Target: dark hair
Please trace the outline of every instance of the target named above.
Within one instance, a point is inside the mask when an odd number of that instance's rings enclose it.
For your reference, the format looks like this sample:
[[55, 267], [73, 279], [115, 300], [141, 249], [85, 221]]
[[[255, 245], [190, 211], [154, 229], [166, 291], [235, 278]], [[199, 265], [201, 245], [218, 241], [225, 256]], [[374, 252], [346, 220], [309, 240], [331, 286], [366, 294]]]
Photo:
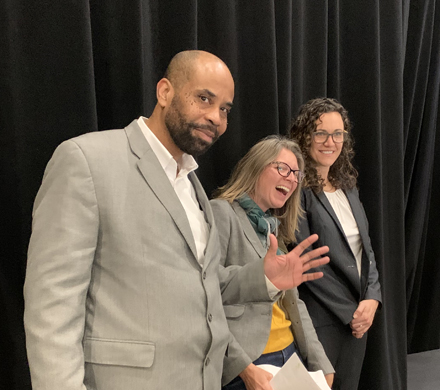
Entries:
[[351, 135], [351, 124], [349, 119], [347, 110], [335, 99], [323, 97], [310, 100], [301, 106], [297, 117], [292, 123], [289, 134], [299, 145], [305, 160], [305, 178], [302, 186], [311, 188], [314, 192], [318, 193], [323, 190], [324, 180], [318, 173], [316, 167], [316, 162], [311, 158], [309, 153], [312, 141], [312, 133], [316, 131], [317, 122], [324, 113], [337, 112], [341, 115], [344, 125], [344, 130], [348, 132], [348, 136], [343, 144], [340, 155], [333, 165], [329, 168], [328, 180], [335, 188], [346, 189], [351, 189], [356, 187], [358, 174], [351, 162], [354, 156], [353, 146], [354, 142]]

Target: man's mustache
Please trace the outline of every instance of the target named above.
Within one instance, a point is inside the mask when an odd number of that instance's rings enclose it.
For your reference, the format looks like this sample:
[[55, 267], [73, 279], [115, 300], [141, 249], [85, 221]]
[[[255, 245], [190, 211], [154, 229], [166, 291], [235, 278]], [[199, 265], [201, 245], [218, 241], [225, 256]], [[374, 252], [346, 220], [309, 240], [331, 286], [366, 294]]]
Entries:
[[207, 124], [203, 124], [189, 123], [190, 128], [195, 129], [207, 130], [211, 133], [212, 133], [214, 139], [217, 139], [218, 137], [218, 133], [217, 126]]

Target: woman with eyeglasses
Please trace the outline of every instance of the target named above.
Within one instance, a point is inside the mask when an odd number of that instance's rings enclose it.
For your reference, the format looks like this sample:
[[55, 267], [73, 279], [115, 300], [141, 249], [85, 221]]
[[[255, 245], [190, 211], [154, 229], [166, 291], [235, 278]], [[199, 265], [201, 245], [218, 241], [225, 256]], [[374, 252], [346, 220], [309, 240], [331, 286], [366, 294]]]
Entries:
[[[285, 248], [284, 244], [295, 242], [295, 234], [299, 213], [301, 181], [303, 177], [304, 162], [298, 144], [284, 137], [270, 136], [256, 144], [237, 164], [227, 184], [217, 191], [216, 198], [211, 203], [220, 239], [222, 272], [227, 272], [237, 266], [244, 267], [251, 262], [264, 258], [270, 245], [269, 238], [271, 233], [277, 235], [279, 246]], [[281, 292], [267, 282], [268, 290], [277, 301], [253, 302], [241, 305], [229, 305], [224, 302], [224, 308], [230, 330], [238, 344], [231, 344], [225, 357], [223, 379], [225, 385], [222, 390], [237, 390], [272, 389], [269, 383], [272, 376], [255, 365], [262, 364], [270, 364], [281, 367], [295, 351], [310, 371], [323, 370], [331, 387], [334, 371], [317, 337], [305, 305], [298, 297], [297, 288]], [[279, 248], [277, 254], [283, 254]]]
[[299, 144], [305, 160], [305, 175], [301, 198], [301, 204], [305, 214], [299, 223], [298, 240], [316, 232], [320, 237], [314, 245], [329, 245], [330, 262], [320, 268], [324, 273], [324, 277], [320, 280], [301, 285], [299, 289], [301, 299], [305, 302], [320, 340], [328, 356], [336, 371], [332, 389], [353, 390], [357, 389], [366, 348], [367, 332], [372, 325], [375, 313], [381, 300], [381, 292], [374, 255], [368, 232], [368, 222], [356, 188], [358, 174], [352, 164], [354, 154], [350, 123], [347, 112], [337, 100], [328, 98], [317, 98], [309, 101], [300, 108], [299, 113], [290, 130], [290, 137]]

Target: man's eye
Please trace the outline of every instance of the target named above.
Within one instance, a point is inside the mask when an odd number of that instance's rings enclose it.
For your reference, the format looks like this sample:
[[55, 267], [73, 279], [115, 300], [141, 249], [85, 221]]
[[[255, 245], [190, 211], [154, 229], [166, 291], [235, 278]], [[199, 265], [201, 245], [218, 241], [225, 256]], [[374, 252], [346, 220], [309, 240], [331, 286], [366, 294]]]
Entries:
[[227, 115], [230, 113], [230, 108], [224, 107], [223, 108], [222, 106], [221, 111]]
[[199, 97], [202, 102], [209, 102], [209, 101], [208, 97], [204, 96], [205, 95], [200, 95]]

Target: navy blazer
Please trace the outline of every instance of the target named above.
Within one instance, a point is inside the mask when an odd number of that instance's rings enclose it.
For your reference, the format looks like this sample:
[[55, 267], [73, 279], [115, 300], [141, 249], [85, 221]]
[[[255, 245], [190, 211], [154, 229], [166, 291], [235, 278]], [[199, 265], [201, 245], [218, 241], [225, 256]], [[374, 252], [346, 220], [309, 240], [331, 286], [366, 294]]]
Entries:
[[367, 299], [374, 299], [381, 302], [381, 292], [374, 254], [368, 232], [368, 221], [363, 207], [360, 201], [357, 189], [343, 191], [347, 197], [359, 230], [363, 247], [360, 278], [357, 267], [356, 260], [340, 223], [324, 192], [316, 194], [309, 188], [303, 188], [301, 196], [301, 204], [305, 214], [299, 223], [298, 243], [315, 232], [319, 237], [318, 241], [313, 244], [314, 248], [326, 245], [330, 248], [328, 255], [331, 263], [321, 266], [319, 270], [324, 272], [324, 277], [318, 280], [305, 283], [298, 287], [301, 299], [305, 302], [315, 327], [328, 325], [341, 320], [343, 324], [349, 324], [360, 301]]

